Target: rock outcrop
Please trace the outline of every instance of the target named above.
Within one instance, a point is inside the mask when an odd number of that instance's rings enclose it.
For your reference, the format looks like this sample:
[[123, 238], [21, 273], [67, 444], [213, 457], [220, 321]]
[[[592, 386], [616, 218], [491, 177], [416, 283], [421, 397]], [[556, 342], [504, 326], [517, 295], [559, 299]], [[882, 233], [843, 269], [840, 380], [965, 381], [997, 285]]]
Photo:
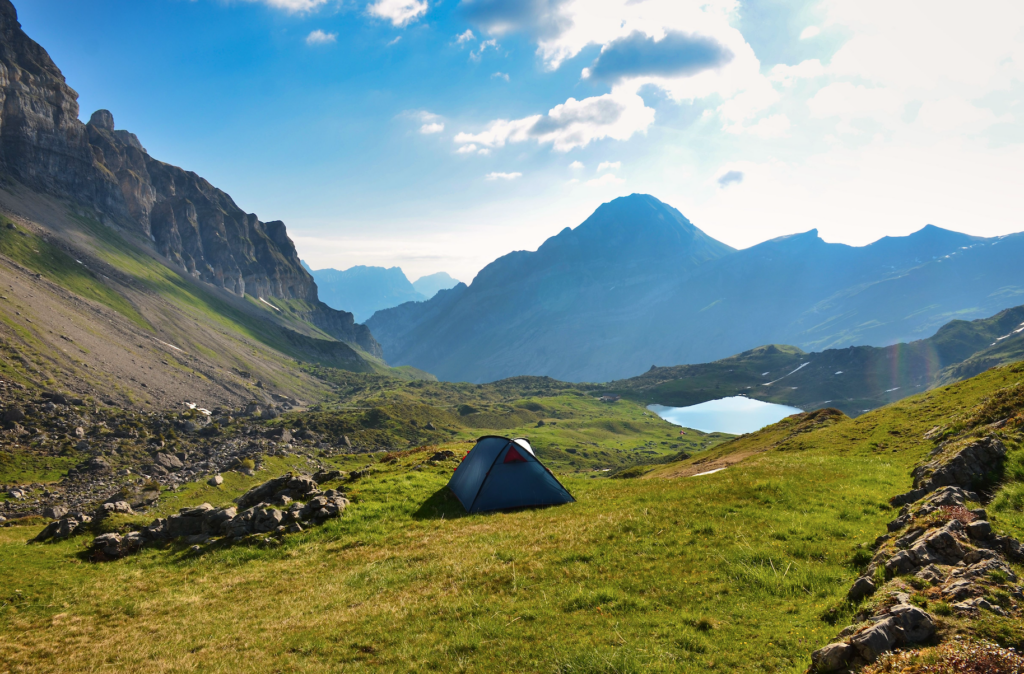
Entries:
[[265, 222], [239, 208], [229, 196], [198, 175], [152, 158], [133, 132], [115, 129], [113, 115], [107, 110], [94, 111], [87, 125], [79, 120], [78, 96], [44, 49], [23, 32], [11, 1], [0, 0], [0, 171], [35, 190], [66, 197], [93, 208], [107, 225], [113, 223], [144, 236], [173, 269], [241, 296], [250, 295], [305, 301], [308, 308], [303, 317], [338, 340], [355, 343], [374, 356], [382, 357], [382, 350], [366, 327], [355, 323], [351, 313], [334, 310], [319, 301], [314, 278], [303, 268], [282, 221]]

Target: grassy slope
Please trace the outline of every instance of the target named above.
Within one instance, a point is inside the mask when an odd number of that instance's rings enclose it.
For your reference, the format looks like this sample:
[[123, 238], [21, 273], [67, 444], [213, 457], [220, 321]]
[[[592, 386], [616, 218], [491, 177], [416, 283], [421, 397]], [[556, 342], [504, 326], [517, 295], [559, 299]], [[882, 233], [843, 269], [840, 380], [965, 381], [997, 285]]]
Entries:
[[[910, 468], [933, 446], [921, 436], [932, 427], [946, 425], [995, 391], [1024, 380], [1024, 367], [1013, 366], [897, 403], [882, 410], [803, 433], [716, 475], [687, 479], [607, 480], [562, 473], [561, 478], [579, 503], [555, 508], [465, 516], [444, 489], [451, 465], [415, 469], [435, 448], [409, 453], [390, 463], [372, 462], [370, 475], [348, 487], [354, 504], [343, 518], [269, 548], [232, 547], [192, 557], [184, 549], [150, 550], [121, 562], [92, 566], [73, 557], [82, 540], [27, 548], [23, 542], [36, 528], [0, 529], [0, 587], [5, 588], [0, 623], [0, 660], [13, 669], [29, 666], [36, 671], [341, 671], [802, 671], [810, 650], [828, 642], [849, 615], [844, 593], [868, 555], [866, 547], [893, 516], [886, 499], [910, 487]], [[232, 476], [221, 492], [195, 484], [163, 507], [206, 500], [224, 504], [254, 480]], [[772, 428], [711, 451], [759, 450], [791, 434], [790, 428]], [[986, 615], [984, 630], [1022, 646], [1019, 624]], [[1021, 536], [1021, 516], [1011, 510], [995, 513], [994, 526]], [[366, 456], [336, 459], [341, 468], [364, 467]], [[271, 459], [272, 469], [257, 479], [283, 471], [282, 459]], [[461, 453], [469, 444], [443, 445]]]

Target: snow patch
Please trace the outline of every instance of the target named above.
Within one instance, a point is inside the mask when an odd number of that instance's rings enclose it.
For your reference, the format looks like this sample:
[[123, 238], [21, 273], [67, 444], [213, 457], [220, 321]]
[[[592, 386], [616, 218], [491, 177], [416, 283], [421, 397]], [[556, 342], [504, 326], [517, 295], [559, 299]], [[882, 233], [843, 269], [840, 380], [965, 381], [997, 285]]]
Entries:
[[720, 468], [700, 473], [696, 474], [690, 477], [695, 477], [709, 475], [725, 470], [724, 466], [723, 468]]
[[268, 302], [261, 297], [258, 297], [259, 301], [262, 302], [276, 311], [280, 312], [281, 311], [279, 308]]

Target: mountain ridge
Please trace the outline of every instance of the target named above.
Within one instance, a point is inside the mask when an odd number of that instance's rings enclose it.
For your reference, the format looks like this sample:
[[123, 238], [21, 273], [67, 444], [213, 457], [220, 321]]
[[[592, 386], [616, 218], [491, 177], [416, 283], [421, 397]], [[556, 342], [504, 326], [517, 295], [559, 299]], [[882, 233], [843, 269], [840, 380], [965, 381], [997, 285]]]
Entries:
[[[742, 250], [733, 250], [701, 232], [676, 210], [648, 195], [631, 195], [603, 205], [577, 229], [563, 229], [533, 252], [515, 251], [487, 265], [460, 294], [378, 312], [366, 323], [380, 339], [389, 359], [433, 372], [443, 379], [484, 382], [518, 374], [545, 375], [568, 381], [609, 381], [645, 371], [652, 362], [705, 363], [767, 343], [786, 343], [817, 351], [862, 344], [883, 345], [924, 338], [953, 318], [977, 319], [1018, 304], [1024, 296], [1024, 275], [1013, 260], [1024, 253], [1024, 234], [984, 239], [929, 225], [905, 237], [886, 237], [863, 247], [824, 242], [816, 229], [773, 239]], [[592, 237], [605, 245], [597, 254], [589, 254], [590, 232], [613, 228], [616, 236]], [[647, 217], [646, 228], [631, 227], [630, 207]], [[664, 235], [663, 221], [674, 219], [676, 240]], [[622, 234], [641, 232], [631, 239]]]

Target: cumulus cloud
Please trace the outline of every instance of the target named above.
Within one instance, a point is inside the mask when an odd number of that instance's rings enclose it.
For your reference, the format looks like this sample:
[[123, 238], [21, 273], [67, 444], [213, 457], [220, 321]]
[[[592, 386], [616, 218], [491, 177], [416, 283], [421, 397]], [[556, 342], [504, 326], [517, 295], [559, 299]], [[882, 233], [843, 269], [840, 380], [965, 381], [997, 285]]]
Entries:
[[373, 16], [390, 21], [396, 27], [403, 27], [425, 14], [428, 8], [427, 0], [377, 0], [367, 7], [367, 12]]
[[509, 82], [510, 78], [509, 74], [501, 72], [496, 72], [491, 75], [492, 78], [503, 79], [507, 82]]
[[884, 121], [895, 121], [903, 110], [904, 102], [898, 93], [885, 87], [870, 87], [863, 85], [856, 85], [849, 82], [837, 82], [826, 86], [819, 90], [807, 103], [812, 116], [820, 118], [837, 117], [848, 122], [853, 119], [874, 118]]
[[502, 180], [510, 181], [522, 177], [522, 173], [518, 172], [504, 173], [506, 172], [492, 172], [485, 175], [485, 179], [489, 181]]
[[808, 26], [803, 30], [799, 36], [801, 40], [809, 39], [818, 36], [820, 33], [820, 28], [816, 26]]
[[462, 0], [458, 8], [466, 19], [477, 25], [489, 34], [500, 35], [512, 32], [524, 32], [534, 37], [542, 37], [554, 35], [567, 28], [571, 20], [562, 13], [562, 7], [567, 4], [566, 0]]
[[587, 185], [595, 186], [599, 186], [615, 184], [620, 184], [626, 181], [623, 180], [611, 173], [606, 173], [597, 178], [587, 181]]
[[761, 119], [752, 125], [742, 128], [742, 131], [764, 139], [777, 138], [786, 136], [791, 127], [791, 123], [788, 117], [784, 114], [776, 114]]
[[434, 122], [432, 123], [427, 123], [422, 125], [418, 131], [422, 134], [427, 135], [439, 133], [443, 131], [445, 127], [444, 123], [438, 122]]
[[654, 110], [645, 106], [642, 98], [634, 93], [619, 94], [613, 93], [581, 100], [570, 98], [563, 104], [557, 105], [544, 115], [535, 115], [516, 120], [496, 120], [490, 123], [485, 130], [475, 134], [462, 132], [456, 135], [455, 142], [460, 145], [475, 144], [490, 148], [502, 147], [507, 144], [533, 140], [542, 144], [551, 144], [556, 151], [566, 152], [577, 147], [584, 147], [593, 141], [605, 138], [625, 140], [637, 133], [645, 131], [654, 120]]
[[658, 40], [639, 31], [634, 31], [628, 35], [606, 44], [592, 66], [584, 71], [584, 77], [615, 82], [629, 77], [648, 76], [672, 77], [687, 76], [723, 65], [733, 58], [733, 53], [710, 37], [688, 34], [677, 31], [667, 31], [663, 38]]
[[717, 182], [720, 187], [726, 187], [732, 184], [738, 184], [742, 182], [744, 178], [744, 174], [742, 171], [734, 170], [729, 170], [722, 174], [717, 178]]
[[333, 43], [337, 41], [337, 33], [329, 33], [319, 29], [316, 29], [309, 33], [305, 39], [306, 45], [319, 45]]
[[598, 164], [597, 172], [601, 172], [607, 170], [617, 170], [621, 168], [621, 161], [609, 162], [604, 162]]
[[478, 146], [474, 144], [469, 144], [460, 147], [455, 151], [459, 154], [471, 154], [477, 152]]
[[467, 29], [467, 30], [457, 36], [456, 37], [456, 44], [461, 46], [467, 43], [475, 40], [476, 38], [472, 30]]
[[584, 164], [581, 162], [577, 160], [578, 161], [573, 161], [569, 166], [570, 169], [575, 170], [581, 170], [584, 168]]

